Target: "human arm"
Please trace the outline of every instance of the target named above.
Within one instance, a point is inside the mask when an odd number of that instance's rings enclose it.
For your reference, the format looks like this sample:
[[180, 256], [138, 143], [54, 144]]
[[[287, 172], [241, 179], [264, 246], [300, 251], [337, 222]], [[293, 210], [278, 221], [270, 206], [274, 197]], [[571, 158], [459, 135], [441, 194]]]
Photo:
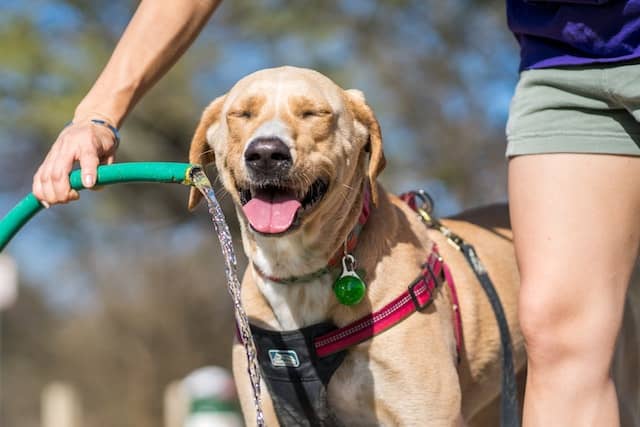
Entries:
[[113, 163], [117, 146], [114, 134], [108, 127], [90, 122], [94, 119], [98, 119], [118, 128], [142, 96], [160, 79], [188, 48], [222, 0], [142, 0], [104, 69], [88, 93], [76, 108], [72, 124], [63, 129], [36, 173], [33, 182], [33, 192], [36, 197], [47, 204], [64, 203], [79, 198], [78, 193], [69, 186], [68, 175], [76, 161], [80, 162], [84, 186], [91, 187], [95, 184], [97, 166], [101, 163]]

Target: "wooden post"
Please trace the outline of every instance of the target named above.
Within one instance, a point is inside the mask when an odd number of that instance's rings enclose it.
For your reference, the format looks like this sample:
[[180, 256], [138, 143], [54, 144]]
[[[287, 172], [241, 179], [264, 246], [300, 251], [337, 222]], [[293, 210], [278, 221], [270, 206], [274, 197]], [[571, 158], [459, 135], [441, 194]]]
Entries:
[[182, 381], [178, 380], [171, 383], [166, 387], [164, 394], [164, 427], [183, 427], [184, 425], [188, 410], [187, 405], [188, 405], [186, 393]]
[[15, 261], [7, 255], [3, 254], [0, 254], [0, 311], [9, 307], [14, 303], [17, 297], [18, 287], [18, 280], [17, 267]]
[[79, 398], [76, 392], [72, 386], [68, 384], [60, 382], [54, 382], [47, 385], [42, 392], [42, 398], [41, 419], [42, 427], [82, 427], [82, 413]]

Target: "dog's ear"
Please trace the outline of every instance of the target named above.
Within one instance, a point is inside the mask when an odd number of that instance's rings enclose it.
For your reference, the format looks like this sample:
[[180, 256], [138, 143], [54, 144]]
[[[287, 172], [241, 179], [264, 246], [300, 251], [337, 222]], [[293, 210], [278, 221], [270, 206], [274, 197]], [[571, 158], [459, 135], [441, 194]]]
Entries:
[[381, 130], [377, 119], [371, 108], [366, 102], [364, 95], [361, 91], [353, 89], [345, 91], [347, 95], [347, 100], [355, 119], [363, 125], [368, 130], [368, 140], [367, 147], [370, 152], [370, 156], [368, 170], [368, 176], [370, 184], [373, 205], [377, 205], [378, 197], [376, 183], [376, 178], [384, 168], [386, 163], [383, 150]]
[[[215, 131], [219, 124], [220, 116], [226, 95], [217, 98], [204, 110], [191, 142], [189, 153], [189, 163], [205, 166], [216, 161], [213, 150], [209, 145], [207, 135]], [[188, 210], [193, 210], [202, 198], [201, 194], [197, 189], [192, 187], [190, 191], [188, 206]]]

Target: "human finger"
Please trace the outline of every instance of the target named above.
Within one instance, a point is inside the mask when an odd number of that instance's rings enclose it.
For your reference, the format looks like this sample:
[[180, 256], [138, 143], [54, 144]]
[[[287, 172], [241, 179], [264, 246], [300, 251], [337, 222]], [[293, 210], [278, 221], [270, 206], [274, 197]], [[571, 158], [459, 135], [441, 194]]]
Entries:
[[60, 149], [60, 141], [58, 140], [52, 147], [46, 157], [40, 168], [40, 179], [42, 191], [42, 200], [50, 204], [54, 204], [58, 203], [53, 178], [53, 168], [55, 164], [55, 160]]
[[51, 175], [51, 183], [57, 199], [56, 203], [66, 203], [72, 200], [69, 196], [70, 196], [71, 189], [69, 179], [69, 175], [73, 167], [76, 156], [73, 149], [74, 148], [66, 141], [62, 143], [61, 148], [52, 160]]
[[80, 197], [79, 192], [73, 189], [71, 189], [68, 194], [66, 198], [70, 201], [75, 201], [79, 199]]
[[96, 181], [97, 173], [97, 167], [100, 162], [99, 156], [95, 149], [86, 149], [81, 152], [79, 159], [81, 170], [82, 182], [85, 188], [91, 188], [95, 185]]
[[35, 197], [47, 208], [49, 207], [49, 203], [43, 200], [45, 197], [42, 184], [41, 175], [41, 168], [39, 168], [34, 177], [32, 184], [32, 192]]

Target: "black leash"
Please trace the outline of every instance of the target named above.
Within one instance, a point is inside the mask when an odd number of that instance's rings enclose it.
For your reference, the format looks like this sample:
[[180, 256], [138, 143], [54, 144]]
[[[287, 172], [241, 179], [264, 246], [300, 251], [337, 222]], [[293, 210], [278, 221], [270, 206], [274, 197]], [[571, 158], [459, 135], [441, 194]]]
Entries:
[[501, 303], [494, 286], [486, 270], [478, 257], [474, 247], [463, 240], [460, 249], [471, 266], [482, 287], [485, 292], [494, 312], [498, 324], [502, 349], [502, 382], [501, 405], [501, 426], [506, 427], [520, 427], [520, 422], [519, 407], [518, 403], [512, 345], [507, 320]]
[[[475, 248], [438, 221], [431, 214], [433, 207], [433, 202], [431, 198], [426, 192], [421, 190], [407, 193], [414, 198], [413, 205], [409, 203], [418, 213], [423, 221], [428, 227], [440, 231], [457, 250], [461, 251], [478, 279], [492, 307], [499, 329], [502, 352], [502, 382], [501, 405], [501, 427], [520, 427], [520, 419], [516, 380], [513, 359], [513, 351], [508, 324], [501, 302], [487, 271], [477, 254]], [[422, 206], [418, 206], [415, 199], [422, 200]], [[403, 194], [402, 199], [409, 201]]]

